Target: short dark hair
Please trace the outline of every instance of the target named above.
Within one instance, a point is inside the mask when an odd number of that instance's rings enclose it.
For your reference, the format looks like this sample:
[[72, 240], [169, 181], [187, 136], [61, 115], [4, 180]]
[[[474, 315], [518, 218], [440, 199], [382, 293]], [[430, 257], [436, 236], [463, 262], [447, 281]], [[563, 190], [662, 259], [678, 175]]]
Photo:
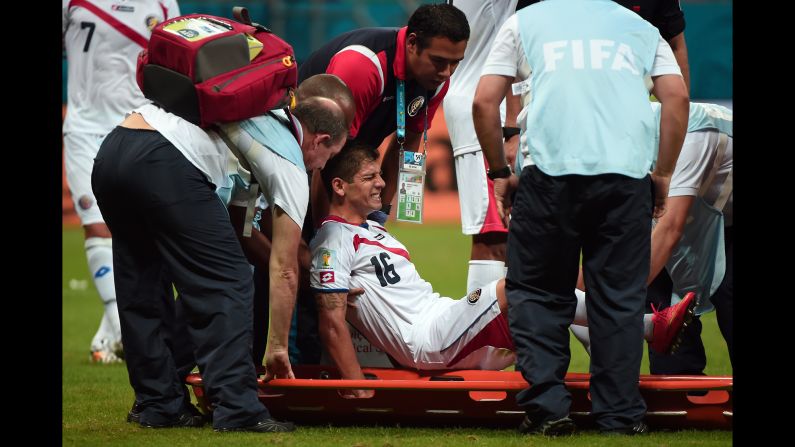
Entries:
[[321, 176], [324, 187], [330, 199], [332, 196], [332, 188], [331, 183], [334, 178], [340, 178], [349, 183], [353, 182], [355, 174], [360, 170], [363, 163], [377, 160], [379, 155], [376, 147], [354, 140], [348, 140], [340, 152], [329, 160], [321, 171]]
[[442, 2], [441, 4], [428, 4], [420, 6], [410, 17], [408, 23], [407, 34], [415, 33], [417, 37], [417, 45], [420, 51], [428, 47], [430, 39], [434, 37], [444, 37], [455, 43], [469, 39], [470, 33], [469, 25], [465, 15], [462, 11], [455, 7]]
[[298, 102], [292, 112], [300, 121], [302, 125], [307, 127], [310, 132], [321, 134], [330, 134], [331, 140], [325, 145], [329, 146], [347, 137], [348, 131], [344, 114], [340, 106], [330, 99], [321, 97], [309, 97]]

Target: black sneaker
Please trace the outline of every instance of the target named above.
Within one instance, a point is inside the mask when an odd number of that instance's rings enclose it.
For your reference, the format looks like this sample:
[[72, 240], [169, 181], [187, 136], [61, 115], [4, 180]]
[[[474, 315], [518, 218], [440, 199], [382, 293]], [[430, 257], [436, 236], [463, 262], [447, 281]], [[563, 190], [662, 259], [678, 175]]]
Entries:
[[164, 428], [187, 427], [200, 427], [204, 425], [204, 421], [202, 417], [184, 413], [179, 415], [179, 417], [174, 420], [160, 424], [154, 424], [139, 422], [142, 427], [149, 428]]
[[634, 435], [647, 434], [649, 431], [649, 426], [642, 421], [639, 421], [632, 425], [627, 427], [608, 429], [604, 429], [600, 430], [600, 434], [619, 435]]
[[[193, 404], [189, 404], [185, 406], [185, 414], [190, 417], [197, 418], [195, 417], [201, 418], [203, 423], [211, 420], [211, 415], [205, 415], [197, 408]], [[142, 409], [139, 403], [135, 401], [127, 416], [127, 422], [140, 424], [140, 420], [141, 414]]]
[[552, 437], [559, 436], [570, 435], [575, 431], [576, 427], [573, 421], [568, 416], [555, 420], [548, 420], [543, 422], [537, 423], [532, 422], [526, 415], [518, 429], [522, 434], [540, 434]]
[[127, 415], [127, 422], [134, 423], [140, 423], [141, 410], [140, 405], [136, 400]]
[[281, 422], [271, 418], [269, 418], [250, 426], [225, 428], [215, 428], [214, 431], [219, 432], [241, 431], [267, 433], [265, 432], [290, 432], [295, 430], [295, 425], [291, 422]]

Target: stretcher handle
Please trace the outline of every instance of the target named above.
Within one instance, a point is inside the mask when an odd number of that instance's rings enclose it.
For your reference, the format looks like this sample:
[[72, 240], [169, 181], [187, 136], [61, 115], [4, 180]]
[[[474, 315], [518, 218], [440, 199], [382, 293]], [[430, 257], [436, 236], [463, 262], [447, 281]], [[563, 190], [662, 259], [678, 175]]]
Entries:
[[[400, 389], [423, 390], [456, 390], [479, 391], [499, 391], [522, 390], [529, 387], [526, 382], [495, 381], [433, 381], [411, 380], [352, 380], [330, 379], [325, 380], [309, 379], [274, 379], [266, 383], [259, 381], [260, 387], [269, 388], [320, 389], [372, 389], [377, 390]], [[719, 380], [715, 381], [693, 380], [668, 381], [662, 380], [643, 380], [641, 384], [641, 389], [649, 389], [675, 391], [700, 390], [732, 390], [733, 385], [731, 380]], [[567, 381], [566, 386], [571, 389], [589, 389], [589, 381]]]

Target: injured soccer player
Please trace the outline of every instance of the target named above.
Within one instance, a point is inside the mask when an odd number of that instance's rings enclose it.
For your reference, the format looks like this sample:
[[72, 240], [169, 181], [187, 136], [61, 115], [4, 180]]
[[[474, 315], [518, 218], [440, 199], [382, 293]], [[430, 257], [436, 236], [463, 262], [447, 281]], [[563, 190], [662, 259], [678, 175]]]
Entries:
[[[352, 342], [346, 320], [357, 329], [375, 346], [386, 352], [396, 362], [404, 367], [418, 370], [471, 369], [502, 370], [515, 362], [514, 348], [506, 317], [505, 278], [494, 281], [458, 300], [440, 296], [418, 273], [407, 249], [379, 223], [365, 219], [369, 213], [382, 208], [381, 193], [384, 186], [376, 151], [366, 146], [352, 145], [344, 148], [339, 155], [328, 162], [322, 172], [323, 183], [330, 198], [329, 213], [309, 246], [313, 257], [310, 280], [318, 304], [320, 336], [342, 379], [364, 379]], [[689, 296], [663, 312], [644, 315], [644, 337], [656, 352], [668, 353], [692, 312], [693, 297]], [[572, 324], [587, 327], [585, 296], [581, 291], [575, 295], [578, 301]], [[368, 397], [373, 391], [351, 390], [348, 397]]]

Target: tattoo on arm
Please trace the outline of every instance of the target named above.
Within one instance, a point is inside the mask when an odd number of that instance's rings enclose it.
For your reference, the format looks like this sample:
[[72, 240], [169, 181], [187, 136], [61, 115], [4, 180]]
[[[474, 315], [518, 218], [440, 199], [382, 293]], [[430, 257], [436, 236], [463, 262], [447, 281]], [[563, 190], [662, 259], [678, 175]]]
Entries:
[[339, 293], [324, 293], [318, 294], [316, 296], [317, 305], [319, 310], [332, 310], [345, 307], [346, 303], [346, 295]]

